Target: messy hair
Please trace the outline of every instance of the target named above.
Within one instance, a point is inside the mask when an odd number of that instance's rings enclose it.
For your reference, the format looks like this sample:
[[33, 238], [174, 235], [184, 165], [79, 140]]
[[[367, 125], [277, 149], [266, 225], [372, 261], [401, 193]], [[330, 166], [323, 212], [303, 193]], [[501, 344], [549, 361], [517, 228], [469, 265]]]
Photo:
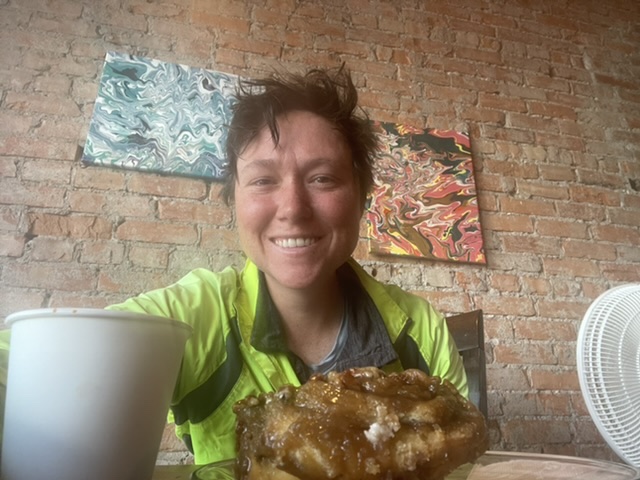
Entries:
[[264, 127], [268, 128], [276, 146], [279, 141], [278, 117], [292, 111], [307, 111], [320, 116], [329, 121], [344, 138], [351, 151], [354, 170], [360, 187], [362, 205], [373, 183], [373, 163], [378, 142], [367, 114], [357, 107], [358, 94], [349, 72], [343, 66], [335, 69], [313, 69], [304, 74], [275, 75], [259, 80], [245, 80], [240, 82], [225, 147], [227, 163], [227, 168], [221, 195], [227, 206], [233, 202], [237, 171], [237, 159]]

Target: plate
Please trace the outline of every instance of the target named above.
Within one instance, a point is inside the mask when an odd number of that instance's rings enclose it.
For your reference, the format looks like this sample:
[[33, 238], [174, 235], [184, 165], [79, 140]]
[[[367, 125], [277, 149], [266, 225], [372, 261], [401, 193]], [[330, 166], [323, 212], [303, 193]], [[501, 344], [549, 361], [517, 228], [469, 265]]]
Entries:
[[577, 478], [584, 480], [640, 480], [640, 471], [633, 467], [618, 463], [574, 457], [556, 455], [498, 452], [491, 451], [480, 457], [470, 468], [467, 475], [462, 477], [455, 477], [455, 472], [447, 479], [482, 480], [573, 480]]
[[[446, 477], [446, 480], [573, 480], [577, 478], [584, 480], [640, 480], [640, 470], [627, 465], [611, 462], [556, 455], [488, 451], [473, 463], [463, 465]], [[192, 473], [192, 480], [235, 480], [233, 467], [234, 461], [226, 461], [203, 466]]]

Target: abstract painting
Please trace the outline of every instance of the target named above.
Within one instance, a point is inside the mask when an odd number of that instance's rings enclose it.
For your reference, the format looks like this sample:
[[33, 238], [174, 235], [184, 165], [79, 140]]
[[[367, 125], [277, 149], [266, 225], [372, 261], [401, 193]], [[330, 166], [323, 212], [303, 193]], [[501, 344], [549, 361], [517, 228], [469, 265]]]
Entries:
[[465, 133], [450, 130], [420, 129], [401, 124], [372, 122], [380, 142], [380, 150], [376, 163], [373, 190], [368, 207], [367, 216], [370, 249], [371, 253], [406, 256], [467, 263], [486, 263], [478, 207], [469, 136]]
[[108, 51], [106, 58], [87, 138], [81, 161], [89, 165], [99, 165], [161, 173], [216, 179], [222, 178], [226, 164], [223, 149], [238, 79], [235, 75]]

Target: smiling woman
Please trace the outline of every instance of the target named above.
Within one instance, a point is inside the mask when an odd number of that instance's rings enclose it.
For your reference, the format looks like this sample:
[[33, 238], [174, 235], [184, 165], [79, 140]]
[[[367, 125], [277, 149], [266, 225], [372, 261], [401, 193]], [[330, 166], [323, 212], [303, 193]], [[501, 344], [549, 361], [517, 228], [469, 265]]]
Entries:
[[192, 326], [194, 334], [188, 341], [169, 416], [176, 424], [176, 432], [194, 454], [196, 463], [208, 463], [236, 457], [236, 420], [231, 407], [248, 396], [275, 391], [286, 385], [301, 386], [313, 375], [359, 367], [375, 367], [391, 373], [413, 368], [447, 380], [465, 397], [468, 391], [462, 362], [441, 315], [423, 299], [375, 280], [350, 257], [357, 243], [366, 198], [372, 184], [372, 166], [376, 151], [376, 137], [366, 116], [358, 113], [356, 89], [347, 70], [341, 69], [255, 80], [241, 85], [226, 145], [229, 166], [223, 196], [235, 210], [238, 235], [248, 261], [242, 271], [230, 267], [218, 273], [198, 268], [169, 287], [146, 293], [109, 308], [144, 312], [178, 319]]
[[329, 122], [312, 113], [295, 110], [279, 119], [280, 138], [277, 146], [267, 130], [263, 130], [239, 157], [235, 197], [238, 231], [243, 249], [264, 273], [271, 295], [287, 295], [282, 289], [306, 290], [322, 296], [314, 310], [337, 292], [331, 288], [336, 282], [335, 271], [349, 256], [354, 249], [358, 240], [359, 222], [363, 210], [358, 200], [359, 185], [352, 171], [350, 154], [345, 141]]

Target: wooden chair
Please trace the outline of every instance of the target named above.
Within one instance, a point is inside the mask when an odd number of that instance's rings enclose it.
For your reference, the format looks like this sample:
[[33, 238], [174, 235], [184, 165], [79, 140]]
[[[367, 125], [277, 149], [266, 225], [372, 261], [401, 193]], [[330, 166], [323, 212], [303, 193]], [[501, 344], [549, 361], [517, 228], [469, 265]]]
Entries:
[[469, 393], [469, 398], [487, 418], [487, 398], [485, 349], [482, 310], [476, 310], [447, 317], [446, 321], [451, 334], [462, 357], [468, 379]]

